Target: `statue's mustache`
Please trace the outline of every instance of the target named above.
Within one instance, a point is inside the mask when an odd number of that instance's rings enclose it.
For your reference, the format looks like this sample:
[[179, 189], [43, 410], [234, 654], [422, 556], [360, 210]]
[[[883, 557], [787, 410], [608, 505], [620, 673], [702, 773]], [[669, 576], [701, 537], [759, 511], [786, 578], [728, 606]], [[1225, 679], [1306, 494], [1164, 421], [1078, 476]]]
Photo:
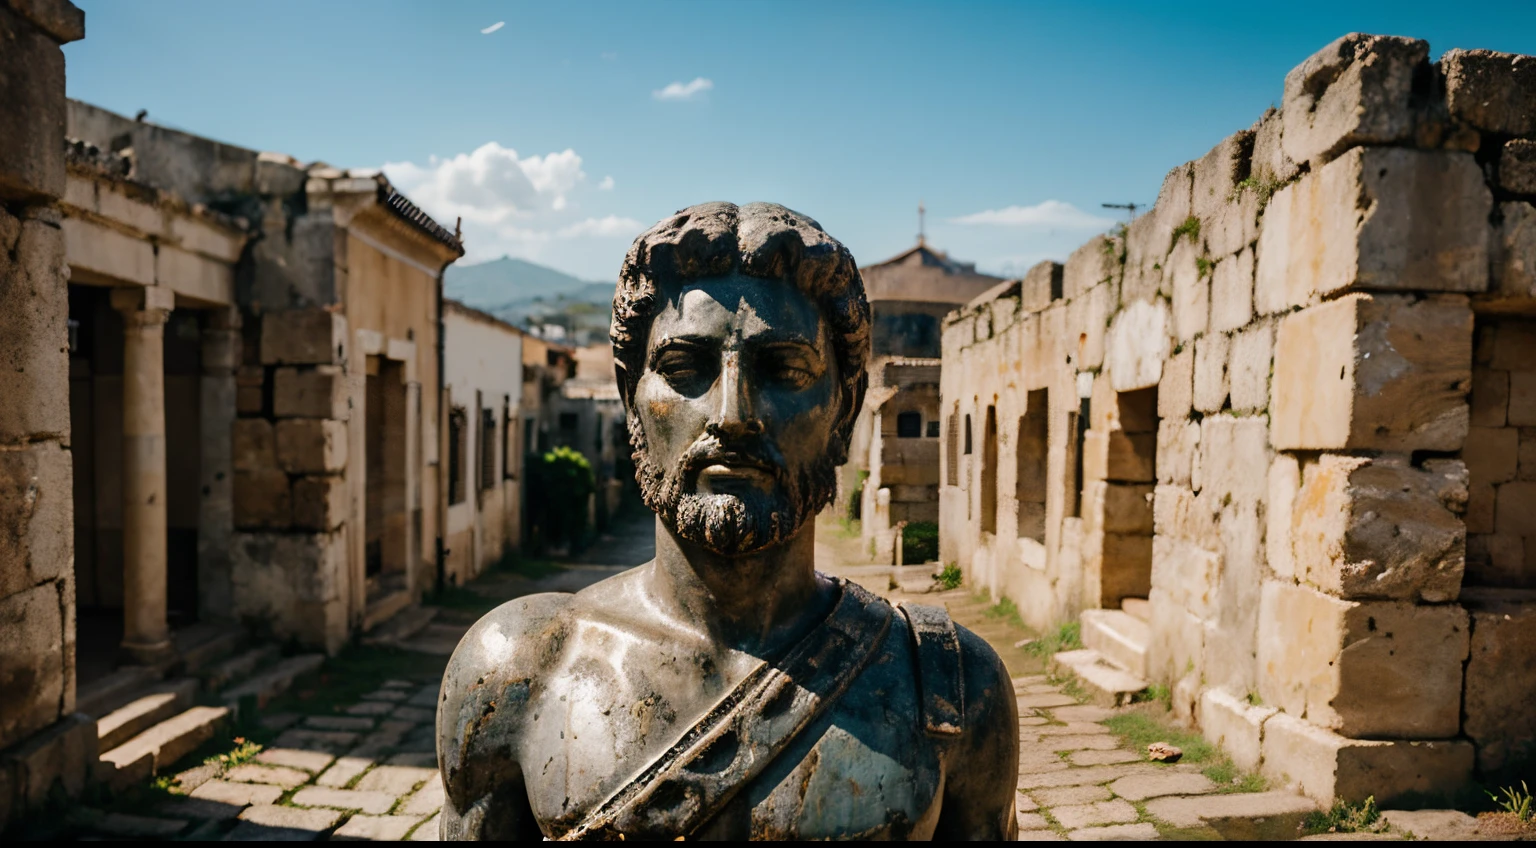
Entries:
[[726, 442], [711, 434], [706, 434], [690, 445], [681, 459], [680, 466], [685, 480], [690, 487], [696, 483], [699, 472], [712, 465], [720, 465], [757, 468], [770, 474], [782, 483], [784, 472], [784, 461], [782, 455], [773, 443], [765, 438], [735, 439]]

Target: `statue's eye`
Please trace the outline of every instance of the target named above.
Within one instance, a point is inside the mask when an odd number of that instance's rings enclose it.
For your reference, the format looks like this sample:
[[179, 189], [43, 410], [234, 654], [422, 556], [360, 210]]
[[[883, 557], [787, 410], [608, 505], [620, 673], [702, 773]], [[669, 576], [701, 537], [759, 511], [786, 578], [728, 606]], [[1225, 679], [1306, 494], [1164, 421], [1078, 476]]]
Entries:
[[776, 383], [797, 390], [804, 389], [814, 382], [819, 375], [816, 365], [802, 353], [793, 349], [778, 349], [765, 352], [762, 361], [762, 369], [765, 376]]
[[662, 353], [654, 362], [654, 370], [659, 374], [671, 385], [681, 391], [707, 387], [713, 376], [713, 368], [706, 358], [699, 352], [686, 349], [673, 349]]

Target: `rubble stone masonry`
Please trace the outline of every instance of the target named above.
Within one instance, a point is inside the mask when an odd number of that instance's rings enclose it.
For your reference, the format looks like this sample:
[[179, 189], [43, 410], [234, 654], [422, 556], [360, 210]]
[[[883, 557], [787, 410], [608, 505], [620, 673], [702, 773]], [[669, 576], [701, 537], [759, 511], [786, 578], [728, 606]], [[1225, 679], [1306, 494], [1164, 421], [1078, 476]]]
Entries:
[[0, 548], [0, 829], [22, 812], [39, 807], [52, 796], [78, 796], [96, 757], [95, 723], [75, 712], [74, 605], [70, 431], [67, 392], [67, 273], [58, 203], [65, 186], [64, 134], [65, 102], [63, 44], [84, 37], [84, 15], [66, 0], [4, 0], [0, 10], [0, 122], [0, 298], [8, 307], [0, 312]]
[[[1536, 698], [1536, 108], [1536, 58], [1453, 49], [1431, 64], [1425, 41], [1351, 34], [1329, 45], [1287, 75], [1282, 106], [1167, 176], [1154, 208], [1121, 230], [1086, 243], [1066, 261], [1060, 298], [1020, 298], [1020, 286], [998, 288], [945, 320], [941, 397], [947, 433], [940, 478], [942, 559], [960, 563], [970, 584], [1014, 601], [1029, 625], [1044, 629], [1133, 598], [1149, 600], [1146, 675], [1172, 690], [1175, 708], [1245, 766], [1324, 801], [1453, 791], [1476, 774], [1489, 779], [1530, 764], [1536, 733], [1529, 706]], [[1044, 549], [1020, 519], [1038, 508], [1017, 499], [1018, 454], [1032, 405], [1046, 405]]]

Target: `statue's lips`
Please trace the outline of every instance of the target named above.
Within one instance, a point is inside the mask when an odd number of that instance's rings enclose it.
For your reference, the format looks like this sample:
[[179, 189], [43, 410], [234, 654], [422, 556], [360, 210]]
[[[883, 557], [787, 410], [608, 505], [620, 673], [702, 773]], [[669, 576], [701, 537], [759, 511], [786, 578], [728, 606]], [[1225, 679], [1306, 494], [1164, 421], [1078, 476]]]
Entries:
[[746, 483], [756, 485], [771, 485], [777, 476], [775, 469], [757, 458], [738, 454], [715, 454], [703, 458], [697, 465], [696, 481], [706, 488], [713, 488], [715, 484]]

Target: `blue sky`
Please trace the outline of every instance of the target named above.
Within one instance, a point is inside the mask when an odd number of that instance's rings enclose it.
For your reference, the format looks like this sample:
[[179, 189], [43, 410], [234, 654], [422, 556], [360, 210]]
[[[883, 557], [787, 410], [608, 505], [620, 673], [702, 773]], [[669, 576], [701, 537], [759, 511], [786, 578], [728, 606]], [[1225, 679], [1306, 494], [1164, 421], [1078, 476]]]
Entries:
[[[1101, 202], [1152, 202], [1166, 170], [1199, 155], [1279, 101], [1285, 72], [1337, 36], [1355, 30], [1425, 37], [1435, 55], [1454, 46], [1536, 54], [1536, 1], [1484, 0], [1474, 9], [1448, 2], [1079, 2], [1070, 4], [724, 0], [677, 2], [193, 2], [189, 0], [75, 0], [87, 13], [87, 38], [65, 47], [69, 96], [237, 144], [346, 167], [381, 168], [448, 225], [463, 214], [471, 261], [510, 253], [592, 279], [612, 279], [630, 240], [649, 224], [683, 206], [713, 199], [778, 201], [816, 218], [865, 264], [887, 258], [914, 243], [917, 202], [926, 203], [930, 242], [995, 273], [1017, 273], [1043, 258], [1060, 258], [1115, 216]], [[1011, 206], [1030, 211], [1010, 216], [985, 215]]]

